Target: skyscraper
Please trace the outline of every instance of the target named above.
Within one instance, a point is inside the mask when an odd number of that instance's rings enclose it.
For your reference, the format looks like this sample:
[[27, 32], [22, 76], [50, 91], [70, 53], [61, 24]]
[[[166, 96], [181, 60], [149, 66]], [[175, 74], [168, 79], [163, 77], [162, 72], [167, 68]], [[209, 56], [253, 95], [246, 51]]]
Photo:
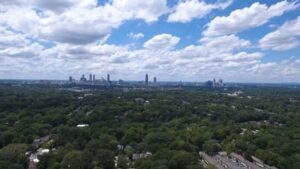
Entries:
[[213, 87], [217, 87], [217, 83], [215, 77], [213, 80]]
[[83, 74], [80, 80], [80, 81], [85, 82], [86, 82], [87, 79], [85, 78], [84, 74]]
[[153, 79], [154, 84], [158, 83], [157, 82], [157, 78], [155, 76]]
[[73, 80], [72, 76], [69, 76], [69, 82], [73, 82]]
[[90, 73], [89, 77], [89, 81], [92, 81], [92, 74]]
[[145, 85], [148, 85], [148, 74], [146, 74], [145, 77]]
[[95, 74], [93, 74], [93, 82], [95, 82], [96, 81]]
[[110, 74], [107, 74], [107, 82], [110, 83]]
[[223, 80], [221, 79], [219, 79], [219, 87], [223, 87]]

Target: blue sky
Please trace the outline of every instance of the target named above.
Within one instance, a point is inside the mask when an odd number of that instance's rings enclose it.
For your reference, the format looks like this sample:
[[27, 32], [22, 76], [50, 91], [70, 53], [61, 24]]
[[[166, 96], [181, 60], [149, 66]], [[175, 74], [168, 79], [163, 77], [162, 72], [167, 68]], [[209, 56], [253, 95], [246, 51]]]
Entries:
[[299, 1], [270, 1], [266, 0], [258, 1], [219, 0], [212, 1], [198, 0], [151, 0], [147, 1], [133, 0], [111, 0], [107, 1], [93, 0], [14, 0], [0, 2], [0, 79], [66, 79], [71, 75], [78, 79], [82, 74], [95, 73], [97, 78], [102, 78], [108, 73], [112, 74], [112, 79], [141, 80], [146, 72], [152, 77], [157, 76], [158, 80], [185, 81], [203, 81], [214, 78], [221, 78], [225, 81], [236, 82], [300, 82], [300, 30]]

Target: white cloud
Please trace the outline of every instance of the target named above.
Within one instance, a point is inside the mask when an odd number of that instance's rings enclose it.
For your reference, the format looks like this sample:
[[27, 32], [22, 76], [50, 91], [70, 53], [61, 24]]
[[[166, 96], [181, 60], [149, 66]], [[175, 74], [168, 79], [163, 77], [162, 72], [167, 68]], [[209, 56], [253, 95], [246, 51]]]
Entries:
[[168, 12], [166, 0], [151, 0], [147, 1], [133, 0], [113, 0], [99, 7], [96, 0], [87, 0], [83, 1], [79, 0], [72, 0], [60, 1], [56, 0], [52, 1], [44, 0], [28, 0], [26, 1], [14, 0], [14, 2], [6, 1], [0, 5], [1, 12], [0, 15], [0, 24], [10, 27], [16, 31], [19, 31], [31, 36], [46, 40], [62, 43], [81, 44], [87, 44], [102, 40], [109, 35], [112, 29], [117, 28], [127, 20], [140, 19], [149, 23], [157, 21], [160, 16]]
[[225, 61], [232, 61], [247, 60], [254, 60], [262, 58], [264, 55], [264, 54], [259, 52], [251, 53], [250, 54], [245, 52], [241, 52], [235, 55], [231, 56], [229, 56], [224, 58]]
[[234, 0], [228, 0], [224, 2], [218, 2], [214, 4], [207, 4], [206, 2], [197, 0], [186, 0], [182, 1], [179, 1], [179, 2], [172, 13], [168, 16], [168, 22], [180, 22], [184, 23], [189, 22], [193, 19], [196, 18], [201, 18], [205, 16], [213, 10], [216, 9], [224, 9], [228, 7], [233, 1]]
[[119, 46], [104, 44], [96, 44], [82, 45], [58, 44], [58, 45], [50, 49], [48, 49], [57, 54], [60, 58], [65, 59], [79, 59], [81, 60], [86, 59], [99, 58], [103, 59], [107, 61], [112, 56], [116, 54], [125, 53], [129, 50], [126, 46]]
[[102, 19], [102, 17], [96, 14], [103, 11], [99, 9], [73, 9], [62, 14], [58, 16], [47, 19], [44, 20], [43, 25], [43, 29], [39, 32], [39, 36], [44, 39], [53, 41], [57, 42], [77, 44], [86, 44], [91, 43], [106, 37], [110, 32], [113, 27], [118, 25], [120, 23], [115, 24], [108, 21]]
[[[120, 46], [94, 43], [87, 45], [59, 44], [52, 48], [46, 49], [40, 49], [32, 47], [36, 57], [15, 57], [13, 52], [6, 51], [6, 56], [1, 49], [0, 76], [3, 78], [9, 76], [27, 78], [25, 77], [47, 78], [51, 77], [56, 78], [65, 78], [71, 74], [77, 79], [81, 74], [92, 72], [99, 78], [107, 72], [111, 72], [114, 79], [122, 78], [123, 79], [141, 79], [146, 72], [158, 75], [159, 79], [166, 80], [185, 80], [202, 81], [216, 77], [222, 78], [226, 81], [233, 81], [238, 79], [238, 81], [264, 81], [275, 82], [282, 81], [282, 76], [286, 80], [292, 80], [300, 74], [294, 74], [299, 72], [300, 62], [295, 60], [288, 60], [278, 63], [263, 63], [259, 60], [265, 55], [259, 52], [249, 53], [241, 50], [249, 45], [243, 45], [239, 46], [233, 45], [229, 51], [221, 52], [209, 44], [212, 40], [203, 41], [198, 45], [192, 45], [182, 49], [172, 50], [172, 48], [176, 43], [172, 42], [175, 36], [168, 34], [164, 34], [155, 36], [149, 40], [156, 43], [149, 43], [152, 48], [138, 49], [131, 50], [129, 46]], [[158, 44], [165, 46], [164, 50], [156, 48]], [[237, 41], [244, 41], [233, 36], [227, 39], [235, 39]], [[271, 72], [273, 76], [265, 76]], [[170, 39], [160, 41], [156, 39]], [[233, 40], [229, 43], [235, 44]], [[168, 38], [160, 38], [162, 37], [170, 37]], [[18, 52], [18, 50], [12, 50]]]
[[30, 58], [31, 57], [38, 57], [38, 56], [43, 49], [43, 46], [39, 45], [38, 43], [34, 43], [24, 47], [13, 47], [5, 48], [4, 50], [0, 50], [0, 56], [18, 57]]
[[0, 24], [7, 27], [11, 28], [16, 31], [28, 34], [35, 35], [38, 31], [40, 27], [39, 25], [40, 19], [36, 12], [33, 10], [29, 8], [17, 7], [12, 7], [8, 8], [2, 9], [4, 10], [0, 12]]
[[26, 58], [37, 57], [39, 53], [43, 50], [43, 48], [40, 44], [36, 43], [32, 43], [29, 39], [26, 38], [25, 34], [20, 33], [16, 33], [12, 31], [8, 30], [3, 27], [0, 27], [0, 57], [8, 56], [11, 57], [22, 57]]
[[45, 0], [31, 0], [32, 5], [35, 7], [40, 8], [38, 9], [48, 10], [56, 12], [62, 12], [73, 6], [75, 6], [77, 0]]
[[241, 9], [236, 10], [231, 12], [230, 16], [219, 16], [215, 18], [209, 23], [207, 29], [202, 33], [206, 36], [217, 36], [237, 33], [251, 28], [257, 27], [266, 23], [273, 17], [280, 16], [286, 12], [295, 9], [300, 5], [295, 2], [282, 1], [268, 7], [264, 4], [257, 2], [248, 7]]
[[180, 39], [179, 37], [173, 36], [169, 34], [160, 34], [155, 36], [151, 39], [144, 43], [144, 48], [152, 50], [163, 49], [171, 49], [177, 45], [179, 43]]
[[235, 35], [224, 35], [226, 36], [212, 37], [205, 37], [199, 40], [201, 41], [198, 41], [204, 43], [206, 48], [212, 52], [219, 53], [230, 52], [234, 50], [246, 48], [248, 48], [251, 46], [251, 42], [247, 40], [241, 39]]
[[142, 33], [136, 33], [136, 34], [132, 32], [128, 34], [128, 37], [132, 39], [136, 40], [140, 39], [144, 37], [144, 34]]
[[22, 34], [15, 33], [4, 28], [5, 27], [0, 27], [0, 50], [2, 50], [6, 48], [13, 47], [11, 46], [20, 47], [25, 46], [29, 44], [29, 40], [27, 40], [25, 36]]
[[165, 0], [146, 0], [148, 1], [140, 0], [113, 0], [112, 6], [117, 9], [123, 12], [124, 13], [130, 13], [131, 17], [137, 19], [142, 19], [146, 21], [147, 22], [152, 22], [157, 21], [160, 16], [167, 13], [169, 10], [167, 6], [167, 1]]
[[268, 34], [262, 38], [259, 42], [261, 48], [264, 49], [269, 49], [279, 51], [287, 50], [293, 48], [294, 48], [300, 45], [299, 37], [300, 35], [300, 15], [297, 19], [290, 21], [289, 21], [285, 23], [276, 30], [275, 31]]

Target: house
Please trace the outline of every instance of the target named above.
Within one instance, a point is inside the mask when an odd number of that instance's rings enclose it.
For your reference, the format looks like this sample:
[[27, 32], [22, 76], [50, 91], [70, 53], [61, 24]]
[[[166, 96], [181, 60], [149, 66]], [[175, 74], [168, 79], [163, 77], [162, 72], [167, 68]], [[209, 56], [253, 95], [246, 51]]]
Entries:
[[133, 161], [138, 160], [140, 159], [140, 154], [136, 153], [135, 152], [132, 156], [132, 160], [135, 160]]
[[123, 150], [124, 148], [124, 146], [119, 144], [117, 146], [118, 150]]
[[40, 147], [43, 143], [44, 144], [49, 141], [50, 137], [51, 136], [45, 136], [34, 140], [32, 144], [36, 146], [36, 147]]
[[75, 127], [80, 128], [82, 128], [90, 126], [87, 124], [79, 124]]
[[38, 155], [42, 155], [47, 154], [51, 151], [48, 149], [39, 148], [37, 151]]
[[152, 153], [151, 152], [148, 152], [144, 153], [139, 153], [141, 154], [137, 153], [134, 153], [132, 156], [132, 160], [135, 160], [133, 161], [138, 160], [142, 158], [146, 158], [152, 156]]
[[140, 158], [146, 158], [152, 156], [152, 153], [150, 152], [145, 152], [147, 153], [142, 153], [140, 154]]

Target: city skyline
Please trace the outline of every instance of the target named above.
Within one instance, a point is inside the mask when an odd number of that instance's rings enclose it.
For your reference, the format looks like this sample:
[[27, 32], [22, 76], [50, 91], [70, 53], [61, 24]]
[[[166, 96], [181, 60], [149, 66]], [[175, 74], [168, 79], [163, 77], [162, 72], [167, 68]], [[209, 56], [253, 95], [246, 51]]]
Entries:
[[71, 76], [80, 78], [83, 73], [90, 79], [89, 72], [107, 79], [105, 71], [112, 75], [116, 79], [140, 81], [147, 73], [154, 75], [147, 79], [152, 82], [154, 76], [158, 77], [160, 81], [197, 81], [204, 82], [210, 79], [221, 78], [228, 82], [287, 83], [300, 83], [300, 17], [299, 13], [300, 3], [296, 0], [267, 1], [263, 0], [256, 1], [216, 0], [211, 1], [189, 0], [152, 0], [148, 1], [132, 0], [85, 0], [81, 1], [77, 0], [54, 1], [55, 5], [43, 0], [16, 0], [0, 2], [0, 79], [38, 79], [63, 80]]
[[[108, 74], [106, 74], [106, 80], [103, 76], [97, 77], [97, 75], [92, 73], [87, 73], [89, 74], [83, 74], [79, 77], [76, 78], [75, 76], [69, 76], [68, 79], [69, 82], [81, 81], [86, 82], [93, 82], [97, 81], [101, 80], [99, 81], [104, 81], [108, 82], [115, 81], [124, 80], [122, 79], [113, 79], [112, 81], [111, 76], [108, 72]], [[146, 74], [145, 75], [145, 79], [143, 80], [138, 80], [136, 81], [141, 81], [145, 82], [145, 85], [148, 85], [148, 83], [157, 83], [158, 81], [156, 76], [153, 76], [153, 80], [152, 81], [150, 80], [149, 82], [149, 78], [151, 78], [151, 74], [150, 77], [148, 73]], [[86, 78], [86, 75], [89, 75], [89, 78]]]

